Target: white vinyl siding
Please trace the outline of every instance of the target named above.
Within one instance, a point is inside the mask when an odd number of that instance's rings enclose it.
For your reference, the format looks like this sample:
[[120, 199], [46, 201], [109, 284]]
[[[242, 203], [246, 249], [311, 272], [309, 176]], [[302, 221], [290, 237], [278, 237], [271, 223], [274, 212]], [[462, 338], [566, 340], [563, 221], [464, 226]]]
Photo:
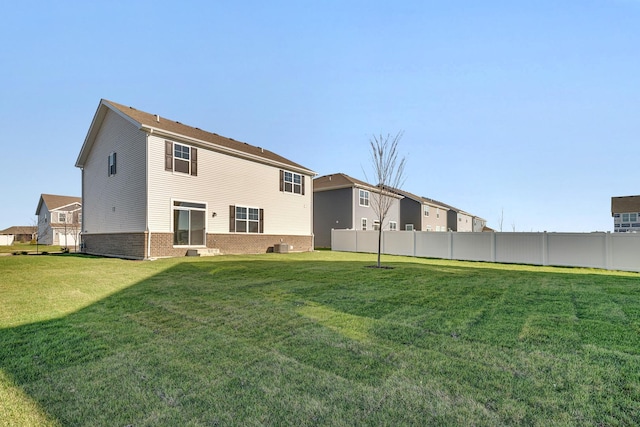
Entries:
[[[168, 172], [165, 169], [165, 138], [153, 135], [148, 137], [149, 163], [149, 229], [153, 232], [171, 232], [171, 199], [198, 200], [208, 205], [206, 217], [208, 233], [229, 233], [229, 205], [246, 206], [258, 206], [265, 211], [264, 234], [284, 234], [308, 236], [312, 234], [312, 191], [305, 191], [304, 195], [292, 198], [290, 193], [280, 192], [280, 168], [259, 163], [213, 151], [202, 146], [198, 146], [198, 177]], [[193, 146], [192, 142], [173, 141]], [[311, 182], [311, 176], [305, 176], [306, 182]], [[119, 153], [119, 163], [124, 158]]]
[[[112, 111], [108, 111], [89, 155], [85, 163], [83, 172], [84, 182], [83, 190], [84, 218], [83, 230], [89, 233], [145, 232], [146, 184], [145, 166], [146, 162], [146, 136], [133, 125]], [[105, 173], [106, 161], [113, 152], [118, 153], [116, 174], [111, 176]]]

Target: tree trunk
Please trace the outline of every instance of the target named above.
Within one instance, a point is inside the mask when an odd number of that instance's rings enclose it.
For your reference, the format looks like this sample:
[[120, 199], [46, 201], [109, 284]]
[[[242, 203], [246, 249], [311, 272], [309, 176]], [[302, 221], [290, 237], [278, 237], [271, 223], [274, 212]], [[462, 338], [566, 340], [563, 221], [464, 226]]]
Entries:
[[378, 232], [378, 246], [377, 263], [377, 267], [380, 268], [381, 266], [381, 242], [382, 230], [382, 226], [380, 226]]

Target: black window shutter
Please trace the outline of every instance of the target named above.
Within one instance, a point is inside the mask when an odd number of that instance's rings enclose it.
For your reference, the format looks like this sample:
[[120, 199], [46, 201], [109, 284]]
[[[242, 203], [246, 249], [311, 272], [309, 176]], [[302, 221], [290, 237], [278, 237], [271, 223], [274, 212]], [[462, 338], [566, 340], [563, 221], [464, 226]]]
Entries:
[[229, 216], [230, 220], [229, 225], [229, 231], [231, 232], [235, 232], [235, 205], [230, 205]]
[[190, 150], [191, 152], [191, 175], [193, 176], [197, 176], [197, 149], [193, 147], [192, 146]]
[[280, 191], [284, 191], [284, 171], [282, 170], [280, 170]]
[[264, 209], [259, 209], [259, 233], [264, 233]]
[[174, 170], [173, 169], [173, 143], [169, 141], [165, 141], [165, 170], [170, 171]]
[[305, 176], [303, 175], [301, 175], [301, 194], [304, 195], [305, 193]]
[[116, 173], [116, 164], [117, 166], [116, 158], [116, 154], [115, 152], [112, 154], [113, 158], [113, 163], [112, 174], [115, 175]]
[[108, 158], [108, 176], [111, 176], [111, 155], [109, 155]]

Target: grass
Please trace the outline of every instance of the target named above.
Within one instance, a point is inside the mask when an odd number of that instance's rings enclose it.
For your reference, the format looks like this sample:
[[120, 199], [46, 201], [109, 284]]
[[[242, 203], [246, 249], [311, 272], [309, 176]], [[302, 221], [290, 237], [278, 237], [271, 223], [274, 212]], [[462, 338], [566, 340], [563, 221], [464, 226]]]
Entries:
[[93, 426], [220, 425], [640, 425], [640, 274], [592, 270], [498, 265], [384, 256], [383, 262], [396, 268], [388, 270], [364, 268], [375, 263], [375, 255], [322, 252], [317, 253], [180, 259], [139, 262], [76, 256], [0, 257], [0, 425], [89, 425]]
[[24, 252], [33, 253], [46, 251], [50, 253], [54, 252], [58, 252], [61, 250], [61, 246], [57, 245], [47, 245], [39, 244], [39, 245], [28, 243], [16, 243], [6, 246], [0, 244], [0, 254], [12, 254], [15, 252], [21, 253]]

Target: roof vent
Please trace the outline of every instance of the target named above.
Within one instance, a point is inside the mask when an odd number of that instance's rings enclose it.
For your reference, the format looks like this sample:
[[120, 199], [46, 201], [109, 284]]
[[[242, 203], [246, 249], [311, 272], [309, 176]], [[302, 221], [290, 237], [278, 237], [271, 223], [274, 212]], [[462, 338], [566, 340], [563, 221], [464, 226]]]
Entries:
[[156, 122], [160, 122], [160, 116], [156, 114], [155, 117]]

